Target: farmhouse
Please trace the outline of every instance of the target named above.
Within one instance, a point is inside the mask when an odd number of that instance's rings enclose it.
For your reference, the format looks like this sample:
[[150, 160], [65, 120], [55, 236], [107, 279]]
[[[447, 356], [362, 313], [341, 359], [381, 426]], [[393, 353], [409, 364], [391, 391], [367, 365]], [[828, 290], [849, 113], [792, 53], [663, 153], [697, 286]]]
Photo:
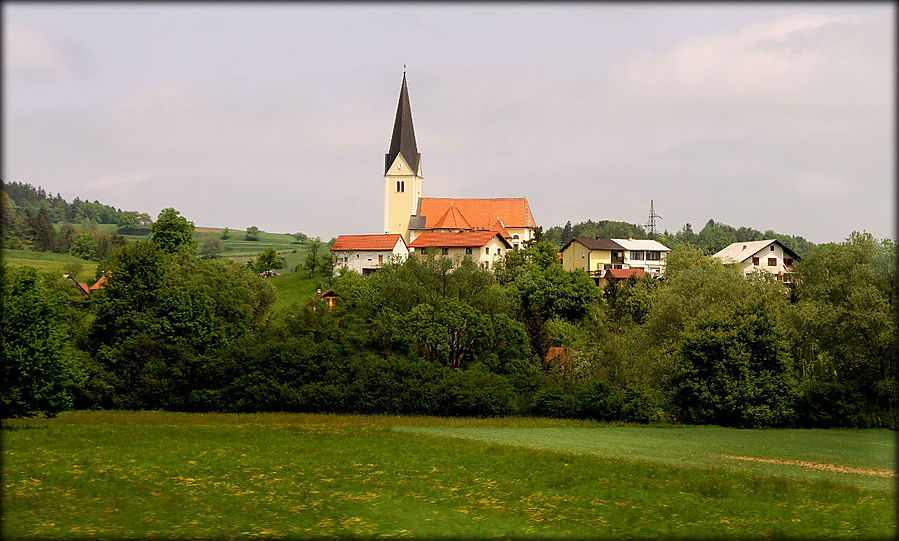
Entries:
[[729, 265], [736, 265], [747, 276], [757, 269], [763, 270], [774, 275], [777, 280], [789, 283], [793, 281], [792, 275], [795, 271], [795, 262], [800, 260], [799, 256], [776, 239], [738, 242], [729, 245], [712, 256]]
[[638, 269], [657, 276], [664, 272], [664, 261], [670, 249], [657, 241], [646, 239], [611, 239], [574, 237], [562, 249], [560, 253], [561, 264], [565, 270], [571, 271], [581, 269], [586, 271], [598, 286], [604, 287], [608, 283], [607, 274], [608, 270], [629, 269]]
[[420, 154], [417, 149], [406, 77], [404, 72], [389, 151], [385, 154], [384, 185], [384, 209], [383, 232], [387, 234], [400, 234], [410, 245], [420, 235], [430, 232], [463, 232], [504, 230], [512, 247], [518, 247], [522, 243], [533, 238], [536, 224], [526, 198], [437, 198], [423, 197], [423, 179]]
[[343, 266], [367, 276], [380, 268], [385, 264], [404, 261], [409, 256], [409, 248], [400, 234], [378, 234], [376, 235], [339, 235], [330, 249], [337, 259], [336, 266]]

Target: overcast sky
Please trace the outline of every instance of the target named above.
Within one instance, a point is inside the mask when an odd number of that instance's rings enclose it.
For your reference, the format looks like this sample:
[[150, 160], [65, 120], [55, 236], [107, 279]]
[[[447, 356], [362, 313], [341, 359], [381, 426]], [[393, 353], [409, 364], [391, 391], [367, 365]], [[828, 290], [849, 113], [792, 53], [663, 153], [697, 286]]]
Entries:
[[644, 224], [653, 198], [662, 229], [676, 231], [689, 221], [697, 232], [708, 219], [803, 236], [814, 242], [840, 241], [855, 229], [893, 238], [895, 206], [895, 32], [893, 4], [533, 4], [151, 4], [35, 4], [3, 2], [3, 181], [30, 182], [71, 200], [76, 196], [154, 215], [170, 205], [200, 226], [243, 228], [252, 224], [271, 232], [301, 232], [327, 238], [343, 233], [380, 233], [383, 219], [383, 169], [405, 63], [426, 197], [528, 197], [536, 221], [545, 228], [571, 221], [610, 219]]

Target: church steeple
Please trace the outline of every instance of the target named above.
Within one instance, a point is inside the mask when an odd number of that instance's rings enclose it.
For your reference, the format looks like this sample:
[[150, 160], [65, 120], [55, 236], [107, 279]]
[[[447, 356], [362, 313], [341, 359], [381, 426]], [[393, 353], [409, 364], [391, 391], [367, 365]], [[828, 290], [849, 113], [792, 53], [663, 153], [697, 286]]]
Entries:
[[417, 149], [412, 119], [411, 109], [405, 73], [404, 71], [403, 78], [389, 151], [385, 156], [385, 176], [398, 155], [401, 154], [408, 165], [412, 174], [417, 174], [420, 161], [420, 154]]

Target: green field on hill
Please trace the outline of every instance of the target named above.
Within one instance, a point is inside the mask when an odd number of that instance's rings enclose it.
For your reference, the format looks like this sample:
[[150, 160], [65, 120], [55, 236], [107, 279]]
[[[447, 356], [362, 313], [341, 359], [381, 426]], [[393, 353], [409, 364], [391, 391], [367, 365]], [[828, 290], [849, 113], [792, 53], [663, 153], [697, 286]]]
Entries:
[[[3, 455], [4, 509], [1, 534], [6, 538], [169, 538], [389, 536], [436, 538], [544, 537], [597, 538], [645, 537], [678, 538], [895, 538], [895, 460], [895, 433], [879, 430], [836, 431], [724, 430], [714, 427], [620, 427], [590, 422], [518, 418], [481, 419], [293, 414], [204, 414], [99, 411], [63, 413], [55, 419], [3, 420]], [[783, 471], [726, 466], [702, 459], [730, 453], [792, 462]], [[818, 479], [792, 473], [823, 462], [871, 471], [834, 472], [833, 479]], [[857, 481], [863, 475], [889, 479], [884, 485]], [[679, 453], [692, 460], [677, 461]]]
[[68, 272], [67, 267], [74, 264], [76, 266], [80, 264], [81, 268], [75, 275], [79, 281], [91, 284], [95, 281], [97, 262], [84, 260], [65, 254], [58, 254], [50, 252], [36, 252], [28, 250], [15, 250], [3, 249], [3, 264], [14, 266], [31, 266], [39, 271], [50, 272], [61, 275]]

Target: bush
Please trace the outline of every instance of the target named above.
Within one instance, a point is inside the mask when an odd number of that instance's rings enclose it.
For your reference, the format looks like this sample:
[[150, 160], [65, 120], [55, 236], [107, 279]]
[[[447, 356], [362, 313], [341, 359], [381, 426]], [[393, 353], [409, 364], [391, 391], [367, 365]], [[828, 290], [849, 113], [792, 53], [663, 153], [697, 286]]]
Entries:
[[797, 426], [808, 428], [851, 427], [866, 428], [881, 425], [871, 402], [860, 389], [857, 381], [842, 382], [808, 381], [801, 386], [795, 407]]

